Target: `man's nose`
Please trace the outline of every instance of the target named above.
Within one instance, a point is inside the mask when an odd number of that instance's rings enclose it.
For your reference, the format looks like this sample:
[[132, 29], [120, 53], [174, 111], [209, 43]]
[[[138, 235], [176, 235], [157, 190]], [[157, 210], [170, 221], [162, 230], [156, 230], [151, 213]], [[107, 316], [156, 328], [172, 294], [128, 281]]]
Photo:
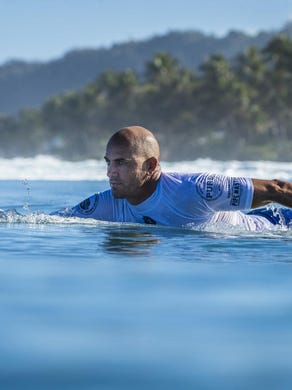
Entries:
[[108, 164], [107, 171], [107, 175], [110, 179], [110, 177], [115, 177], [117, 174], [117, 170], [114, 165], [115, 164]]

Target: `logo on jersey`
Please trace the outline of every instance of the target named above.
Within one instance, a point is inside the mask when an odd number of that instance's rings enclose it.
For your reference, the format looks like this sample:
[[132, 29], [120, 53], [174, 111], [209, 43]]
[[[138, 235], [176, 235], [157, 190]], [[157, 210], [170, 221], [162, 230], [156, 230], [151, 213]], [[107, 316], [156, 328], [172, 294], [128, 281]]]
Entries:
[[221, 196], [222, 192], [222, 186], [221, 177], [217, 175], [213, 174], [203, 174], [198, 178], [197, 183], [197, 189], [198, 193], [201, 197], [207, 201], [211, 201], [215, 200]]
[[83, 211], [87, 211], [90, 207], [90, 199], [88, 198], [86, 199], [82, 202], [80, 203], [79, 208], [83, 210]]
[[232, 185], [231, 200], [230, 204], [233, 206], [239, 206], [241, 197], [241, 185], [240, 181], [235, 178], [236, 179], [233, 179]]
[[82, 214], [87, 215], [93, 213], [94, 210], [96, 209], [98, 201], [98, 197], [96, 194], [96, 196], [89, 198], [88, 198], [81, 202], [78, 206], [78, 211]]
[[152, 219], [153, 218], [147, 216], [143, 216], [143, 219], [146, 224], [156, 224], [156, 221]]

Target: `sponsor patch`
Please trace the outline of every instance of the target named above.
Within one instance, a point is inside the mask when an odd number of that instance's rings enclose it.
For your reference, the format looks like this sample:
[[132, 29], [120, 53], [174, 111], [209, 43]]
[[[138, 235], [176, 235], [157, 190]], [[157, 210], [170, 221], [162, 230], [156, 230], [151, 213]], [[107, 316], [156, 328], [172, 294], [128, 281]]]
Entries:
[[211, 201], [215, 200], [221, 196], [222, 192], [222, 188], [223, 186], [221, 182], [222, 178], [219, 176], [215, 174], [204, 174], [199, 177], [197, 181], [197, 189], [198, 193], [201, 197], [207, 201]]
[[143, 216], [143, 219], [146, 224], [156, 224], [156, 221], [152, 219], [153, 218], [147, 216]]
[[78, 206], [78, 211], [82, 214], [86, 215], [91, 214], [93, 213], [97, 206], [98, 201], [98, 197], [96, 194], [96, 196], [88, 198], [81, 202]]
[[241, 184], [239, 180], [235, 178], [232, 183], [231, 190], [231, 199], [230, 204], [233, 206], [239, 206], [241, 197]]

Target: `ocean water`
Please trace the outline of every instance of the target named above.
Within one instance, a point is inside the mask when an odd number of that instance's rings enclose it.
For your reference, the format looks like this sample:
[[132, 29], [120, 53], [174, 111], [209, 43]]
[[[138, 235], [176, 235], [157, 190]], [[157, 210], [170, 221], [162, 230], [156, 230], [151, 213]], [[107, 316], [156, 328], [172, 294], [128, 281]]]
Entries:
[[[64, 162], [43, 155], [33, 159], [0, 160], [0, 232], [1, 236], [0, 259], [0, 389], [98, 389], [102, 390], [137, 389], [200, 389], [274, 389], [292, 389], [292, 231], [282, 228], [257, 234], [214, 227], [201, 231], [54, 217], [48, 215], [51, 211], [77, 203], [94, 192], [108, 188], [104, 163], [100, 161]], [[162, 163], [164, 170], [192, 172], [208, 171], [262, 178], [279, 178], [292, 181], [292, 163], [196, 160], [177, 163]]]

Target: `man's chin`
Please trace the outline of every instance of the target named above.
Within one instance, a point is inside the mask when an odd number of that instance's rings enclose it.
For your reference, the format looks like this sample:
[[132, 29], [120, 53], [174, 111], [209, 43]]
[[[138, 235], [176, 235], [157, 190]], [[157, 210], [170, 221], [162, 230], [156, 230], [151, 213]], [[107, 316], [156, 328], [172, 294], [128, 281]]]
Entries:
[[114, 198], [117, 199], [125, 198], [125, 196], [118, 191], [116, 191], [112, 189], [112, 193]]

